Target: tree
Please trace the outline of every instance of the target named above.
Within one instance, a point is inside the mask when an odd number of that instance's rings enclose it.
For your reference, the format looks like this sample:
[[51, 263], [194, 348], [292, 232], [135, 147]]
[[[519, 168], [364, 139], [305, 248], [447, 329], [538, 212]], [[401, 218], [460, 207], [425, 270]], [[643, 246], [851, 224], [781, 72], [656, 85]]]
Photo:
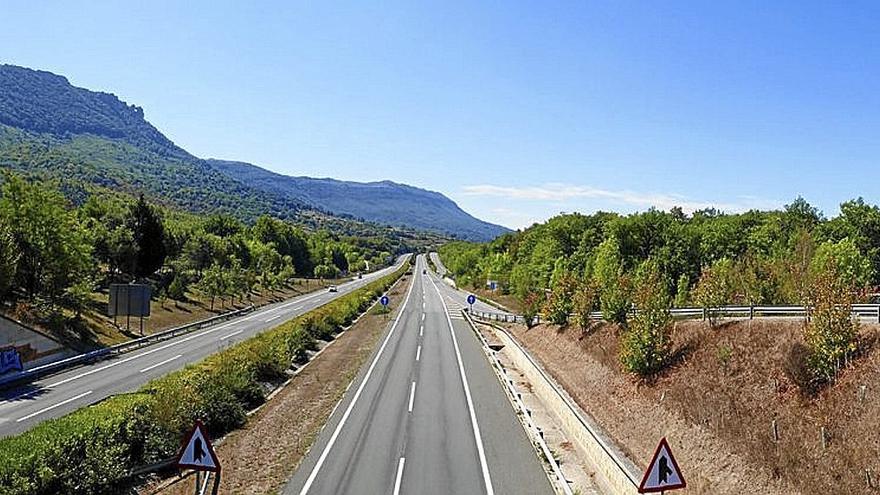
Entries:
[[837, 242], [827, 241], [818, 246], [810, 263], [810, 271], [814, 276], [828, 270], [832, 272], [834, 276], [840, 278], [839, 283], [854, 290], [868, 286], [873, 277], [873, 267], [870, 259], [861, 253], [854, 241], [847, 237]]
[[600, 292], [599, 296], [601, 309], [603, 317], [606, 321], [626, 324], [626, 314], [630, 307], [628, 283], [620, 256], [620, 249], [616, 238], [612, 236], [603, 241], [597, 248], [594, 266], [594, 279]]
[[590, 327], [591, 319], [591, 314], [596, 307], [596, 303], [598, 291], [594, 283], [591, 279], [585, 279], [580, 281], [575, 290], [573, 298], [573, 308], [577, 324], [582, 331], [586, 331]]
[[91, 255], [93, 242], [88, 233], [81, 225], [77, 216], [66, 208], [66, 203], [61, 194], [40, 184], [30, 183], [12, 173], [6, 173], [0, 203], [0, 218], [7, 225], [19, 257], [16, 267], [16, 284], [24, 288], [29, 294], [42, 296], [53, 305], [61, 302], [68, 288], [90, 275], [94, 268], [94, 263]]
[[643, 376], [650, 375], [658, 371], [668, 362], [672, 345], [670, 331], [671, 323], [670, 306], [671, 300], [668, 293], [668, 284], [663, 275], [656, 260], [649, 258], [640, 265], [635, 276], [635, 285], [634, 300], [637, 310], [622, 338], [620, 357], [623, 367], [628, 371]]
[[559, 325], [564, 325], [568, 323], [569, 316], [573, 309], [572, 299], [577, 285], [576, 280], [571, 274], [566, 271], [557, 276], [555, 281], [546, 308], [547, 317], [550, 322]]
[[214, 311], [215, 298], [222, 297], [227, 294], [227, 279], [224, 270], [219, 264], [215, 263], [206, 270], [197, 285], [198, 290], [207, 297], [211, 298], [210, 310]]
[[131, 206], [129, 213], [126, 219], [126, 225], [131, 232], [131, 237], [134, 247], [134, 255], [129, 266], [129, 273], [135, 277], [140, 278], [152, 276], [164, 263], [166, 257], [165, 232], [161, 219], [153, 207], [148, 205], [142, 193], [135, 204]]
[[733, 264], [730, 259], [723, 258], [708, 267], [704, 268], [694, 291], [694, 299], [703, 309], [705, 314], [708, 318], [711, 326], [714, 326], [717, 320], [717, 314], [716, 309], [724, 306], [730, 302], [733, 296], [733, 287], [732, 278]]
[[674, 306], [680, 308], [686, 307], [690, 301], [690, 280], [686, 274], [681, 274], [676, 285], [676, 293], [674, 301]]
[[841, 264], [832, 257], [824, 257], [817, 260], [813, 273], [809, 296], [810, 316], [804, 327], [804, 339], [809, 350], [808, 365], [815, 382], [833, 381], [837, 372], [847, 361], [849, 357], [856, 349], [855, 341], [860, 323], [852, 317], [851, 308], [853, 295], [851, 275], [841, 269]]
[[9, 228], [4, 224], [0, 222], [0, 297], [5, 296], [14, 285], [14, 279], [16, 274], [18, 262], [20, 256], [17, 250], [13, 236]]

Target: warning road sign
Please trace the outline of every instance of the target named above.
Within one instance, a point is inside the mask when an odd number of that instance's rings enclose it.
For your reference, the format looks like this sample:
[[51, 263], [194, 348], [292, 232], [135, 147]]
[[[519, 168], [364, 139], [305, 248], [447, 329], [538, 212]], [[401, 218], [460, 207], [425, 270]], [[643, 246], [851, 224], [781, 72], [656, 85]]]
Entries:
[[670, 490], [685, 488], [686, 484], [680, 469], [670, 449], [665, 436], [661, 440], [645, 473], [638, 490], [639, 493], [655, 493]]
[[188, 436], [183, 448], [178, 457], [176, 464], [178, 468], [187, 468], [202, 471], [220, 472], [220, 463], [206, 434], [202, 422], [197, 420], [192, 432]]

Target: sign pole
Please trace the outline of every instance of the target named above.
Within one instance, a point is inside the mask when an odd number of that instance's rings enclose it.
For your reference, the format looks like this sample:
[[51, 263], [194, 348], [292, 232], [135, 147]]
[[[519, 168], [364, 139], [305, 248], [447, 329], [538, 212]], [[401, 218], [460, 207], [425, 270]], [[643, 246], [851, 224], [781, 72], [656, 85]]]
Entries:
[[214, 485], [212, 491], [212, 495], [218, 495], [219, 489], [220, 484], [221, 470], [218, 469], [216, 473]]

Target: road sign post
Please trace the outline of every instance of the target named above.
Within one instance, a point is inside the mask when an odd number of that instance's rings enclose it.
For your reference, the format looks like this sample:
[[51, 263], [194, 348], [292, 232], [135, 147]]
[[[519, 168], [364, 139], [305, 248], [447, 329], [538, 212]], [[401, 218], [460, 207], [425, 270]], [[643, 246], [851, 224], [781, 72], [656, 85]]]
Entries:
[[221, 474], [221, 468], [219, 460], [206, 433], [203, 423], [197, 419], [194, 427], [185, 439], [175, 464], [180, 469], [192, 469], [196, 471], [196, 494], [200, 493], [199, 483], [202, 471], [215, 473], [212, 495], [218, 494]]
[[667, 490], [672, 490], [681, 489], [686, 487], [686, 482], [676, 461], [672, 453], [665, 436], [661, 440], [638, 488], [638, 493], [661, 493], [661, 495]]
[[476, 301], [476, 296], [472, 294], [471, 294], [467, 296], [467, 301], [470, 307], [469, 312], [469, 313], [473, 314], [473, 305]]
[[385, 319], [387, 319], [388, 307], [390, 300], [388, 296], [387, 295], [383, 295], [380, 299], [380, 303], [381, 303], [384, 309], [385, 317]]

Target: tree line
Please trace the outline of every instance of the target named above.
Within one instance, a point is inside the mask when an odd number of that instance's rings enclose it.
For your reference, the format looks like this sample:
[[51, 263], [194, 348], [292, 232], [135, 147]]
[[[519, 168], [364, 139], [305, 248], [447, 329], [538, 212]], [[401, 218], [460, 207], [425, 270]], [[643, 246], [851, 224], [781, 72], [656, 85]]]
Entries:
[[392, 256], [393, 247], [388, 240], [368, 238], [342, 238], [325, 231], [307, 232], [289, 223], [267, 215], [260, 216], [253, 225], [247, 225], [231, 216], [219, 214], [202, 217], [153, 205], [142, 195], [135, 199], [123, 194], [104, 191], [90, 195], [78, 204], [71, 203], [57, 186], [47, 182], [31, 181], [7, 171], [0, 189], [0, 300], [23, 299], [56, 312], [66, 308], [78, 313], [86, 307], [94, 292], [105, 288], [111, 283], [141, 282], [151, 284], [160, 297], [183, 300], [194, 292], [213, 301], [217, 298], [244, 297], [254, 291], [273, 291], [285, 286], [294, 276], [330, 279], [386, 264]]
[[729, 305], [806, 304], [816, 312], [805, 335], [811, 350], [811, 366], [817, 378], [829, 379], [853, 350], [856, 331], [849, 316], [849, 304], [868, 300], [880, 284], [880, 208], [859, 199], [842, 203], [840, 215], [829, 219], [801, 197], [779, 210], [726, 214], [710, 208], [687, 215], [678, 207], [666, 212], [654, 209], [629, 215], [601, 212], [590, 215], [564, 214], [485, 244], [458, 242], [446, 244], [439, 250], [444, 263], [462, 285], [483, 286], [487, 280], [499, 281], [503, 291], [519, 296], [527, 317], [541, 312], [552, 322], [566, 325], [573, 316], [582, 328], [590, 326], [589, 313], [600, 310], [604, 319], [626, 328], [620, 358], [627, 370], [649, 375], [663, 366], [669, 354], [669, 307], [698, 306], [708, 309]]

